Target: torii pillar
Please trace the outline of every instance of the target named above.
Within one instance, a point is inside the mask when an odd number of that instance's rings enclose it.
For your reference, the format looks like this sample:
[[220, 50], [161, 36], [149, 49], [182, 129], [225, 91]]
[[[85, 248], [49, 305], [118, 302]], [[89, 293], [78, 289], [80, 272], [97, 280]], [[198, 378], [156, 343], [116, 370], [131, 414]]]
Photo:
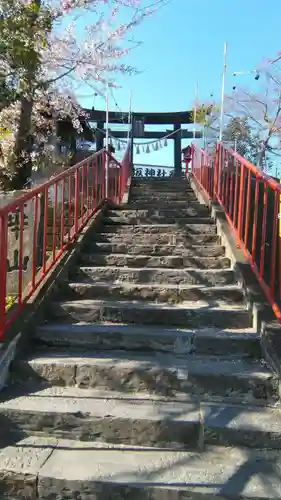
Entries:
[[103, 149], [104, 145], [104, 140], [105, 132], [103, 132], [104, 128], [104, 122], [102, 121], [98, 121], [97, 124], [97, 129], [95, 133], [96, 143], [96, 150], [97, 152]]
[[174, 123], [174, 136], [173, 134], [174, 142], [174, 173], [175, 177], [181, 177], [182, 173], [181, 156], [181, 124], [179, 123]]

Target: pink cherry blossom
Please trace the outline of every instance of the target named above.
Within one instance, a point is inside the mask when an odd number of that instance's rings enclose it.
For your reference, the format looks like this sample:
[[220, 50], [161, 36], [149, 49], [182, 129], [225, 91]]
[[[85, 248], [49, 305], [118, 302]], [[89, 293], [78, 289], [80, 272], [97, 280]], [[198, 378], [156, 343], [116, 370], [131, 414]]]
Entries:
[[[3, 15], [6, 40], [16, 43], [28, 49], [32, 48], [34, 55], [37, 59], [36, 66], [31, 66], [27, 58], [22, 64], [13, 64], [13, 54], [9, 52], [9, 44], [6, 52], [0, 54], [0, 73], [4, 76], [7, 86], [12, 84], [19, 97], [9, 105], [0, 111], [0, 150], [13, 151], [14, 145], [21, 133], [19, 126], [23, 103], [32, 102], [31, 111], [26, 117], [30, 134], [40, 143], [44, 142], [47, 150], [50, 136], [53, 132], [49, 119], [43, 112], [47, 110], [54, 119], [70, 117], [79, 133], [81, 129], [79, 118], [82, 111], [75, 98], [75, 89], [82, 85], [86, 85], [95, 92], [102, 92], [107, 81], [114, 87], [118, 73], [134, 74], [137, 70], [125, 64], [124, 58], [139, 42], [126, 42], [128, 33], [159, 7], [164, 5], [168, 0], [0, 0], [0, 11]], [[18, 30], [14, 31], [9, 28], [10, 24], [5, 25], [5, 20], [24, 20], [30, 11], [32, 27], [28, 32]], [[120, 22], [119, 17], [124, 19], [123, 10], [126, 14], [127, 21]]]

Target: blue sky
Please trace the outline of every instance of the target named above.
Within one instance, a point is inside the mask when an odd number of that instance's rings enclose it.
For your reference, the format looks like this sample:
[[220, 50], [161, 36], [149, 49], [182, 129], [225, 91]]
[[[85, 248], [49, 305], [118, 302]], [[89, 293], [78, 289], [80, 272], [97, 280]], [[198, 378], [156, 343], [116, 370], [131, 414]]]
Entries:
[[[196, 81], [199, 83], [199, 100], [208, 99], [212, 92], [215, 98], [220, 99], [224, 41], [228, 42], [228, 72], [225, 90], [231, 91], [234, 80], [231, 75], [235, 71], [244, 71], [256, 68], [260, 61], [267, 57], [273, 57], [281, 47], [280, 23], [281, 19], [281, 2], [277, 0], [243, 0], [202, 0], [198, 1], [182, 0], [172, 0], [169, 5], [159, 11], [152, 17], [146, 20], [131, 34], [144, 42], [123, 61], [138, 68], [142, 73], [136, 76], [119, 78], [118, 83], [123, 87], [113, 92], [119, 107], [124, 111], [128, 109], [130, 89], [132, 93], [132, 111], [179, 111], [191, 109]], [[134, 157], [141, 163], [173, 165], [173, 150], [171, 146], [149, 155], [142, 154]], [[252, 86], [257, 85], [252, 75], [250, 76], [236, 77], [235, 83]], [[104, 100], [96, 97], [95, 108], [105, 109]], [[90, 108], [93, 104], [93, 100], [85, 99], [80, 102]], [[110, 98], [110, 109], [116, 110], [114, 102]]]

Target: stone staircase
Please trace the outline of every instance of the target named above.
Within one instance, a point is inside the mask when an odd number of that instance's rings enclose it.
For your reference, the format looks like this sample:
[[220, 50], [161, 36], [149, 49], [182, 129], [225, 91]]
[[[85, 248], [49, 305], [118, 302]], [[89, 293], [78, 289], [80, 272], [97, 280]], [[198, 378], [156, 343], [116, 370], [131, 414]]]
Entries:
[[226, 256], [207, 207], [200, 205], [187, 181], [168, 179], [135, 181], [130, 203], [121, 209], [107, 209], [99, 232], [95, 231], [71, 272], [67, 283], [63, 283], [48, 310], [45, 324], [37, 328], [33, 340], [33, 352], [14, 363], [9, 386], [2, 394], [0, 409], [2, 450], [0, 454], [0, 498], [19, 499], [144, 500], [223, 499], [281, 499], [281, 423], [278, 380], [262, 360], [258, 331], [254, 331], [252, 315], [230, 261]]

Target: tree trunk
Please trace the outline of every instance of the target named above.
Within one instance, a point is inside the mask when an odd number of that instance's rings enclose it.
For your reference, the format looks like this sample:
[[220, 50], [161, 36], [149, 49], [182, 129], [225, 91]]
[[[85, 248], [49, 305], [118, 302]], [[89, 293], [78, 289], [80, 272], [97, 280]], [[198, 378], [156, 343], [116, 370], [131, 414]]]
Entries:
[[257, 168], [261, 170], [265, 170], [266, 165], [265, 164], [265, 159], [266, 151], [267, 150], [263, 149], [262, 150], [258, 152], [257, 156], [256, 163]]
[[17, 190], [23, 188], [31, 174], [32, 168], [29, 156], [31, 152], [32, 145], [32, 141], [30, 133], [31, 129], [31, 124], [33, 104], [33, 98], [28, 99], [23, 97], [21, 101], [21, 105], [19, 123], [18, 129], [15, 140], [14, 152], [12, 160], [13, 164], [10, 166], [13, 175], [11, 181], [11, 188]]
[[[30, 154], [32, 150], [32, 143], [33, 139], [31, 134], [33, 103], [33, 85], [37, 68], [35, 64], [31, 64], [27, 72], [26, 81], [28, 90], [27, 97], [25, 96], [21, 98], [21, 105], [18, 129], [16, 134], [13, 155], [9, 167], [12, 174], [12, 177], [9, 184], [11, 189], [19, 190], [23, 188], [31, 174], [32, 170], [32, 166], [30, 158]], [[30, 27], [31, 31], [31, 38], [34, 36], [35, 22], [39, 13], [34, 11], [34, 17]], [[35, 4], [40, 8], [41, 4], [41, 0], [35, 0]]]

